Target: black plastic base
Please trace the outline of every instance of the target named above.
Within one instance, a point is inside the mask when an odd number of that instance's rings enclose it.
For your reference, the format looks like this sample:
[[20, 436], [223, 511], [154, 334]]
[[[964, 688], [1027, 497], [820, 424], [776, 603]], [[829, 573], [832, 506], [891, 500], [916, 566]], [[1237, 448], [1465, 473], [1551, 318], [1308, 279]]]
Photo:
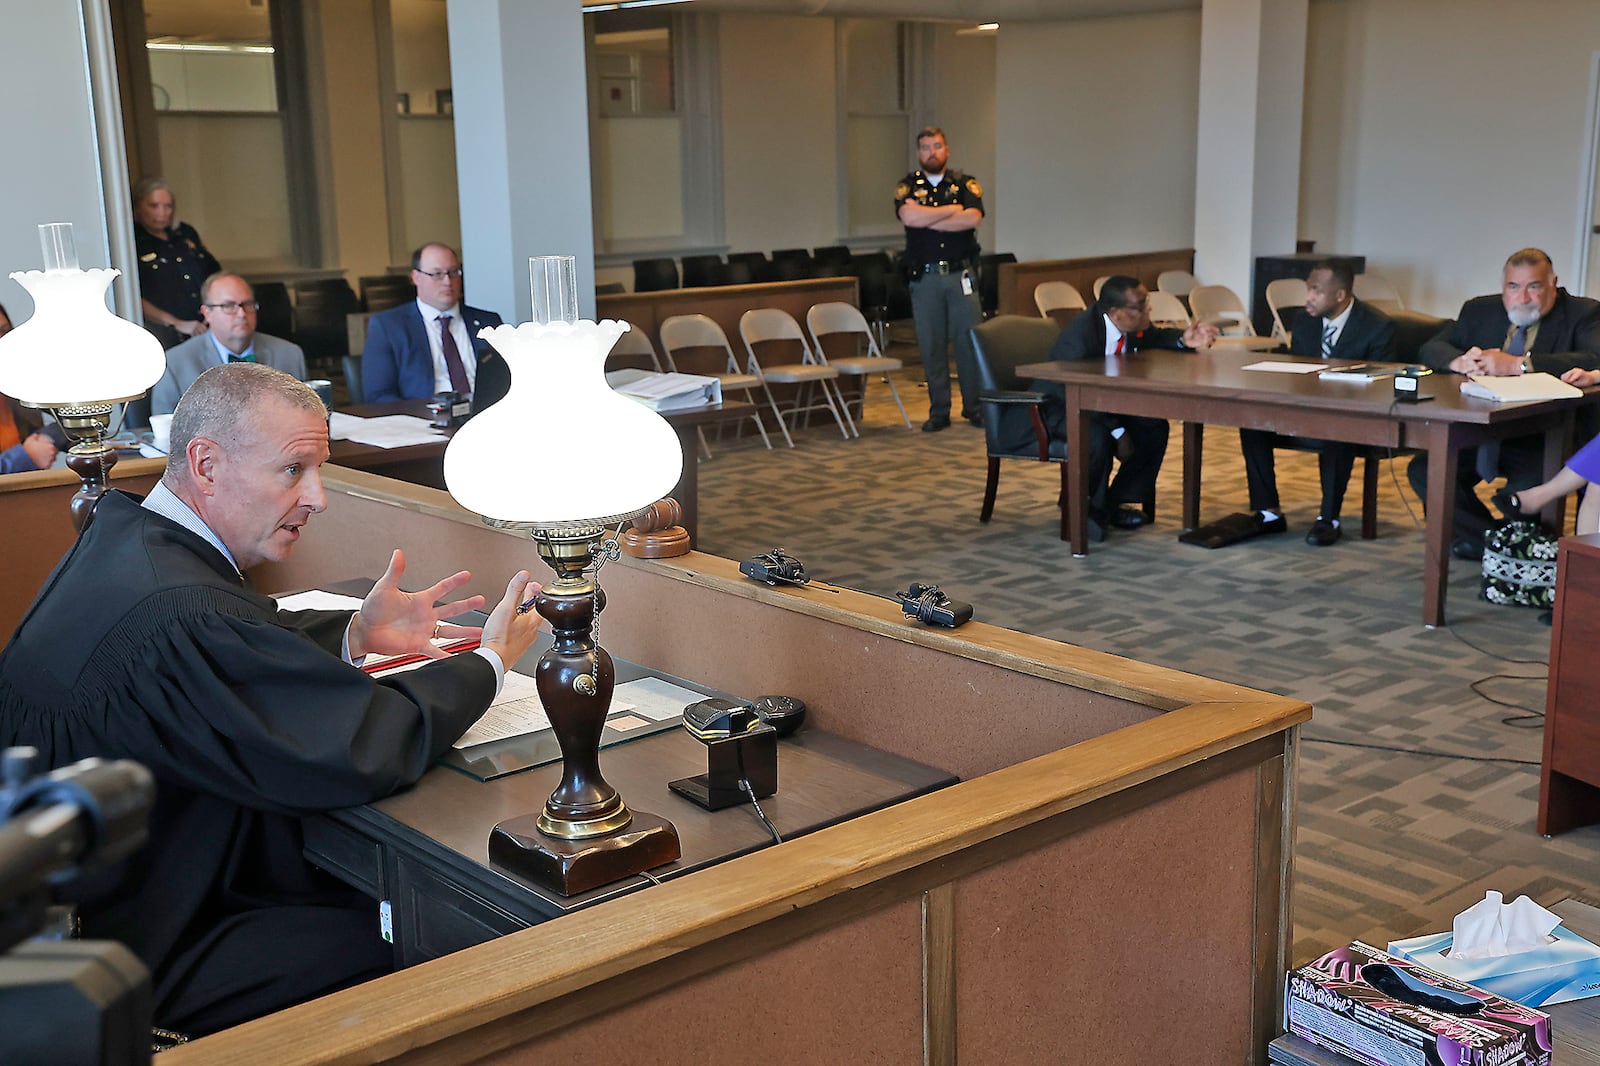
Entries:
[[749, 798], [739, 785], [741, 778], [747, 779], [757, 799], [767, 798], [778, 791], [777, 732], [770, 725], [758, 724], [735, 736], [707, 742], [708, 773], [669, 782], [670, 789], [710, 811], [749, 802]]

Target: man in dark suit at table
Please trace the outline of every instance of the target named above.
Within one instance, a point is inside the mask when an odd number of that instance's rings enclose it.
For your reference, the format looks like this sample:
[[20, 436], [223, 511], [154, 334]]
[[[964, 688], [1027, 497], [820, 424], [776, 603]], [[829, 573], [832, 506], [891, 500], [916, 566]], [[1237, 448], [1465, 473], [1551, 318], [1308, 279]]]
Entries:
[[[1501, 294], [1468, 299], [1455, 320], [1421, 347], [1418, 359], [1431, 367], [1463, 374], [1505, 376], [1544, 371], [1558, 376], [1571, 368], [1600, 369], [1600, 302], [1569, 294], [1560, 288], [1549, 255], [1534, 247], [1513, 252], [1504, 265]], [[1450, 551], [1460, 559], [1482, 559], [1484, 533], [1496, 521], [1474, 491], [1478, 482], [1505, 476], [1508, 495], [1543, 481], [1543, 439], [1539, 434], [1461, 451], [1457, 474], [1454, 539]], [[1413, 489], [1426, 500], [1427, 456], [1421, 453], [1412, 459], [1406, 474]], [[1580, 414], [1575, 433], [1581, 443], [1595, 434], [1588, 408]]]
[[[1392, 360], [1396, 326], [1386, 315], [1353, 297], [1354, 272], [1349, 260], [1331, 259], [1317, 264], [1307, 277], [1307, 299], [1303, 313], [1292, 322], [1290, 354], [1312, 357], [1381, 361]], [[1285, 439], [1271, 431], [1241, 428], [1240, 437], [1252, 513], [1260, 524], [1259, 533], [1281, 533], [1288, 527], [1279, 503], [1275, 469], [1275, 449]], [[1342, 503], [1359, 446], [1341, 442], [1290, 438], [1291, 442], [1317, 446], [1322, 496], [1320, 513], [1305, 537], [1308, 544], [1329, 546], [1339, 539]]]
[[[1091, 536], [1101, 541], [1108, 526], [1133, 529], [1147, 521], [1140, 505], [1152, 493], [1167, 446], [1169, 427], [1165, 420], [1092, 411], [1087, 475], [1091, 494], [1089, 508]], [[1182, 330], [1152, 327], [1148, 315], [1148, 290], [1134, 277], [1118, 275], [1107, 278], [1092, 309], [1074, 318], [1062, 332], [1050, 353], [1051, 360], [1085, 360], [1121, 357], [1145, 349], [1195, 350], [1209, 347], [1217, 338], [1216, 328], [1201, 322]], [[1046, 384], [1042, 412], [1048, 431], [1056, 438], [1065, 437], [1065, 391], [1060, 384]], [[1114, 480], [1109, 479], [1112, 458], [1118, 455], [1121, 446], [1119, 469]]]
[[443, 243], [427, 243], [413, 252], [411, 278], [417, 289], [417, 300], [371, 316], [361, 361], [364, 397], [367, 403], [429, 398], [452, 391], [460, 398], [471, 398], [473, 410], [481, 410], [504, 396], [510, 385], [509, 369], [493, 348], [477, 336], [482, 329], [503, 323], [496, 313], [462, 304], [463, 272], [456, 251]]

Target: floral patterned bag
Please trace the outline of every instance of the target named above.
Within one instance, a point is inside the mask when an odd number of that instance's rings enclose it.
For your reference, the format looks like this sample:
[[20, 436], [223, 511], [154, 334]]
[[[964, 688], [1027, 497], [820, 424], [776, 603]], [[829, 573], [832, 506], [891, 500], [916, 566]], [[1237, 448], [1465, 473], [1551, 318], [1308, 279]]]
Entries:
[[1482, 565], [1482, 597], [1493, 603], [1550, 609], [1554, 604], [1558, 548], [1558, 538], [1543, 530], [1536, 521], [1517, 520], [1491, 530], [1485, 536], [1485, 547]]

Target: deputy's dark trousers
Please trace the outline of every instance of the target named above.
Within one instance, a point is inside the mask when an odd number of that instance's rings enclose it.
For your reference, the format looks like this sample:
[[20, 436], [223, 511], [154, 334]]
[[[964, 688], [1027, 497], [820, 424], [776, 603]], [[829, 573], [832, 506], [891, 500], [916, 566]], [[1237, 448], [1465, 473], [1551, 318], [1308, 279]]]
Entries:
[[[948, 274], [928, 274], [910, 284], [910, 292], [916, 332], [927, 383], [930, 419], [948, 419], [950, 415], [949, 346], [954, 343], [958, 378], [962, 396], [962, 417], [977, 414], [979, 386], [970, 330], [983, 320], [975, 273], [965, 271]], [[964, 292], [963, 278], [972, 292]]]

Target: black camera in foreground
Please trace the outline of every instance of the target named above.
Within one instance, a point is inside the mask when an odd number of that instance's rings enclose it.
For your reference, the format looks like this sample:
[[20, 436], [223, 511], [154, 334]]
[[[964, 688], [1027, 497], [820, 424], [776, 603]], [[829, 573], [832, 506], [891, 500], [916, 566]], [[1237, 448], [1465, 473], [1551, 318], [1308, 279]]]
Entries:
[[907, 592], [897, 592], [894, 597], [900, 602], [905, 615], [931, 625], [955, 628], [971, 620], [973, 616], [972, 604], [949, 599], [937, 585], [912, 583]]
[[784, 584], [799, 585], [807, 584], [810, 580], [802, 562], [786, 554], [781, 546], [769, 553], [761, 554], [740, 562], [740, 572], [754, 579], [772, 585]]

